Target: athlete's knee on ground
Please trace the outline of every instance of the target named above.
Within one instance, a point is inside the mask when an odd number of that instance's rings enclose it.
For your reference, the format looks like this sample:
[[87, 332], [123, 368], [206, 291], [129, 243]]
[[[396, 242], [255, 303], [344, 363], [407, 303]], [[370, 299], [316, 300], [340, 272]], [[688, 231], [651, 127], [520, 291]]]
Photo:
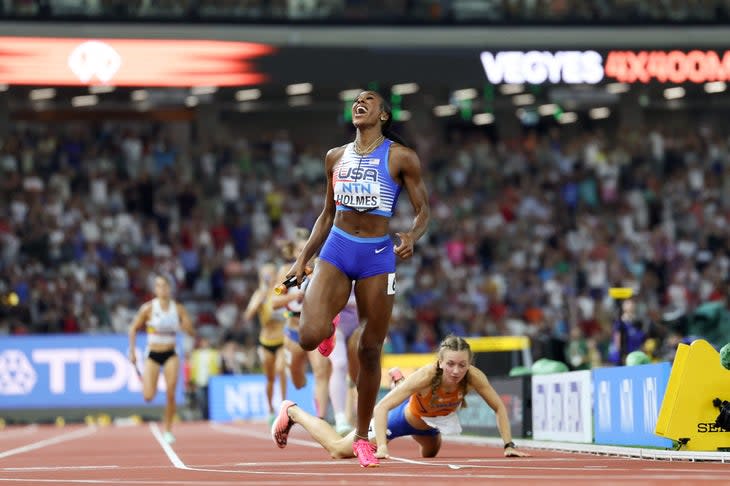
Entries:
[[432, 458], [437, 456], [439, 450], [438, 448], [430, 447], [421, 447], [421, 456], [425, 458]]

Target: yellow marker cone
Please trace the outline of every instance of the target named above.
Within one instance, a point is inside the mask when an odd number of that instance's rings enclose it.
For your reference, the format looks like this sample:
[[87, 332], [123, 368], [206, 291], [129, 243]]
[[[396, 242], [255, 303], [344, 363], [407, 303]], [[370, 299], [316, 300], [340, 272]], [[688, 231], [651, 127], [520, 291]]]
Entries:
[[0, 419], [0, 430], [4, 429], [6, 425], [6, 423], [5, 419], [1, 418]]
[[95, 418], [91, 415], [87, 415], [84, 420], [87, 426], [90, 426], [95, 425]]
[[96, 422], [99, 426], [104, 427], [108, 426], [112, 423], [111, 417], [107, 414], [99, 414], [97, 417]]
[[55, 420], [55, 426], [58, 427], [64, 427], [65, 425], [65, 418], [61, 416], [57, 416]]

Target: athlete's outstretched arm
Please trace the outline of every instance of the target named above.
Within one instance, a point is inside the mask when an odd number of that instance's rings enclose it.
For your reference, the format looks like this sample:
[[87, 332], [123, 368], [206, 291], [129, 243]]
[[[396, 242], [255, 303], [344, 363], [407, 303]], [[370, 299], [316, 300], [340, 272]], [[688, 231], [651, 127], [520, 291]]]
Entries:
[[381, 458], [388, 457], [387, 440], [387, 427], [388, 413], [399, 405], [413, 394], [429, 386], [434, 376], [435, 368], [433, 365], [426, 365], [407, 377], [394, 388], [388, 392], [374, 408], [373, 414], [374, 420], [377, 449], [376, 457]]
[[396, 233], [400, 241], [393, 251], [401, 258], [405, 259], [413, 256], [415, 242], [426, 232], [430, 218], [430, 209], [427, 191], [422, 176], [420, 160], [414, 150], [405, 147], [399, 146], [394, 148], [394, 154], [398, 159], [398, 165], [400, 169], [400, 174], [415, 214], [411, 228], [405, 233]]
[[[469, 384], [485, 401], [493, 410], [496, 414], [498, 427], [501, 437], [505, 444], [512, 443], [511, 427], [506, 407], [501, 399], [499, 395], [489, 382], [485, 374], [478, 368], [472, 365], [468, 371]], [[503, 454], [508, 457], [528, 457], [528, 454], [513, 447], [507, 447]]]
[[304, 247], [298, 256], [296, 261], [287, 274], [287, 278], [291, 276], [296, 276], [298, 284], [301, 284], [305, 271], [306, 265], [323, 244], [327, 237], [333, 225], [336, 209], [334, 197], [334, 190], [332, 185], [333, 179], [333, 168], [335, 164], [341, 157], [345, 147], [337, 147], [329, 150], [325, 158], [326, 190], [325, 200], [323, 209], [314, 224], [310, 235]]
[[268, 290], [260, 285], [254, 292], [244, 312], [244, 319], [247, 321], [251, 320], [264, 302]]

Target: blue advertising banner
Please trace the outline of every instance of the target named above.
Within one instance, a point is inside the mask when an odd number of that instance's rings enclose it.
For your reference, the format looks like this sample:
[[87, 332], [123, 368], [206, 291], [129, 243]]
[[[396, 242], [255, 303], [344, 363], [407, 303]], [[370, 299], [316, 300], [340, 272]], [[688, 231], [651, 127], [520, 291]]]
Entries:
[[[222, 422], [237, 420], [265, 419], [270, 415], [266, 395], [266, 379], [264, 375], [256, 374], [241, 374], [239, 375], [224, 375], [211, 377], [209, 383], [209, 412], [210, 420]], [[287, 385], [287, 399], [293, 401], [304, 410], [311, 414], [315, 414], [313, 399], [313, 375], [308, 372], [306, 385], [298, 391], [289, 379]], [[273, 405], [276, 413], [282, 400], [280, 388], [277, 381], [274, 388]]]
[[667, 384], [671, 367], [670, 363], [654, 364], [593, 369], [595, 405], [594, 409], [595, 431], [595, 442], [599, 444], [643, 446], [672, 447], [672, 441], [654, 434], [658, 415]]
[[[164, 379], [160, 378], [157, 396], [149, 404], [143, 401], [141, 382], [128, 358], [128, 335], [44, 335], [40, 336], [8, 336], [0, 338], [0, 409], [53, 408], [93, 407], [160, 406], [165, 404]], [[140, 334], [137, 339], [138, 366], [142, 366], [146, 335]], [[176, 394], [178, 402], [183, 402], [183, 382], [179, 379]], [[178, 350], [182, 349], [182, 338], [178, 337]]]

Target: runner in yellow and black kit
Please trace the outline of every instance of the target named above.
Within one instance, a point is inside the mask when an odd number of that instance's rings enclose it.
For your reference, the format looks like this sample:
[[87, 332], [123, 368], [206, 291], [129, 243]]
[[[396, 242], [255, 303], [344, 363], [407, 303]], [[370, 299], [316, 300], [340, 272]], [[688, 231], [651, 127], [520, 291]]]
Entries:
[[273, 309], [272, 302], [274, 295], [275, 278], [277, 271], [275, 264], [268, 263], [261, 266], [259, 273], [259, 285], [250, 300], [244, 314], [245, 320], [250, 320], [257, 313], [260, 326], [259, 339], [259, 353], [263, 370], [267, 380], [266, 391], [271, 422], [274, 417], [273, 396], [274, 384], [278, 376], [282, 399], [286, 399], [286, 391], [287, 383], [285, 370], [284, 349], [284, 331], [285, 315], [283, 311]]

